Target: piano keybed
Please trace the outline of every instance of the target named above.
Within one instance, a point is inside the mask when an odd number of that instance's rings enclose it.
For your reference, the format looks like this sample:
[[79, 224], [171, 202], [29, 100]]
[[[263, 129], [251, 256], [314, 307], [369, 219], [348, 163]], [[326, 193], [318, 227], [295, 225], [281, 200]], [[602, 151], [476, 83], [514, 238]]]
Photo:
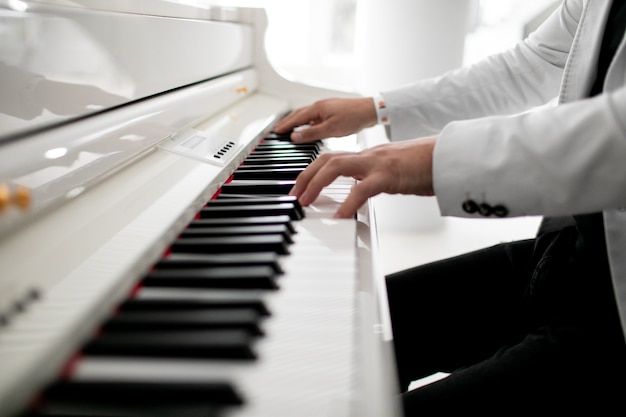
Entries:
[[178, 416], [292, 416], [346, 415], [350, 407], [348, 395], [354, 388], [353, 358], [356, 264], [355, 221], [330, 219], [337, 206], [348, 194], [353, 179], [340, 179], [328, 187], [315, 205], [303, 209], [294, 198], [286, 195], [296, 176], [320, 151], [320, 144], [296, 145], [270, 134], [245, 160], [241, 166], [171, 244], [165, 254], [139, 281], [130, 294], [99, 327], [96, 333], [68, 363], [62, 376], [39, 395], [25, 416]]

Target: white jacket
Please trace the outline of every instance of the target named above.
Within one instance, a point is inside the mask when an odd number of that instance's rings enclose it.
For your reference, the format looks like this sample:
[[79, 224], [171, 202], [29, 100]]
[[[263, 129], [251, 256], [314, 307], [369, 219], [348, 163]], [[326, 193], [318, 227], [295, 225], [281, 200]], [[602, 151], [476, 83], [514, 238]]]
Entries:
[[[392, 141], [438, 134], [433, 163], [434, 187], [441, 213], [450, 216], [481, 216], [464, 212], [461, 204], [468, 199], [481, 203], [506, 206], [509, 216], [540, 215], [553, 216], [579, 214], [603, 211], [609, 260], [623, 327], [626, 335], [626, 46], [623, 39], [607, 74], [603, 94], [590, 99], [586, 98], [593, 82], [604, 29], [612, 1], [605, 0], [565, 0], [560, 8], [536, 31], [509, 51], [489, 58], [473, 66], [453, 71], [441, 77], [383, 93], [390, 120], [388, 132]], [[559, 104], [538, 111], [520, 113], [557, 97]]]

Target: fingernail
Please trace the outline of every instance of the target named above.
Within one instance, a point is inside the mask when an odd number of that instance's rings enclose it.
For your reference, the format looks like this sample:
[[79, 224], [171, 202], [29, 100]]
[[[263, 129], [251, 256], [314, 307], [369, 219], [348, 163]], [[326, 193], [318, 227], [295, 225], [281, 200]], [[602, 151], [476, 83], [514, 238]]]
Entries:
[[302, 139], [302, 134], [299, 132], [296, 132], [292, 133], [291, 137], [293, 141], [301, 141]]
[[306, 190], [298, 199], [301, 203], [301, 204], [306, 206], [306, 205], [310, 204], [309, 199], [309, 194]]

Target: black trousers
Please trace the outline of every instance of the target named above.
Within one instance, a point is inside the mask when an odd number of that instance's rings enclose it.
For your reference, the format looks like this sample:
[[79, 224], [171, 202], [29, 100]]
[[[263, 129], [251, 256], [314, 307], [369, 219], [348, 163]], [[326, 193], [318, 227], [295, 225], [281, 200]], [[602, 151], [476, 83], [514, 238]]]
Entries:
[[626, 404], [626, 347], [619, 320], [608, 267], [594, 259], [587, 259], [577, 249], [576, 229], [572, 227], [535, 239], [504, 244], [393, 274], [386, 277], [398, 373], [401, 389], [406, 390], [410, 382], [438, 371], [451, 373], [447, 378], [402, 394], [405, 416], [425, 416], [449, 412], [472, 411], [483, 414], [508, 414], [523, 411], [552, 411], [559, 412], [610, 409], [616, 404], [621, 415]]

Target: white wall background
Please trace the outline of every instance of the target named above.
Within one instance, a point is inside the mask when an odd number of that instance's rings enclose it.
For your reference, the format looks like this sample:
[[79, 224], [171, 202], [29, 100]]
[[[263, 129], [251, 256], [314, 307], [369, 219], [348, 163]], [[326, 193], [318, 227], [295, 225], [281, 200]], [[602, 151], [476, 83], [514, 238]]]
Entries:
[[[261, 6], [267, 9], [269, 21], [266, 47], [270, 59], [276, 67], [298, 81], [327, 84], [331, 88], [354, 90], [366, 94], [439, 74], [447, 70], [470, 64], [488, 55], [510, 47], [523, 38], [527, 24], [561, 0], [195, 0], [208, 4], [230, 6]], [[536, 219], [514, 219], [505, 223], [462, 219], [445, 219], [440, 216], [435, 200], [417, 196], [379, 195], [375, 203], [384, 273], [393, 272], [421, 263], [450, 256], [500, 241], [531, 236], [536, 228]], [[418, 247], [421, 259], [410, 250]]]
[[213, 5], [266, 7], [270, 23], [267, 36], [268, 53], [275, 66], [287, 72], [300, 81], [312, 80], [338, 88], [368, 92], [439, 73], [444, 70], [474, 62], [488, 54], [505, 49], [522, 38], [525, 24], [555, 0], [272, 0], [183, 0], [187, 3], [195, 2]]
[[[267, 10], [269, 21], [266, 49], [275, 66], [299, 81], [321, 83], [333, 88], [352, 90], [369, 95], [385, 89], [397, 87], [419, 79], [438, 75], [447, 70], [470, 64], [488, 55], [510, 47], [523, 38], [526, 24], [556, 0], [255, 0], [201, 0], [221, 5], [264, 6]], [[379, 195], [375, 201], [379, 231], [391, 233], [392, 238], [383, 245], [383, 250], [388, 249], [385, 256], [389, 272], [403, 267], [393, 256], [402, 252], [392, 243], [398, 241], [397, 232], [436, 230], [443, 236], [447, 236], [446, 220], [441, 217], [435, 200], [415, 196], [393, 195]], [[461, 233], [452, 240], [470, 241]], [[449, 244], [441, 244], [437, 248], [450, 248]], [[506, 228], [498, 227], [498, 234]]]

